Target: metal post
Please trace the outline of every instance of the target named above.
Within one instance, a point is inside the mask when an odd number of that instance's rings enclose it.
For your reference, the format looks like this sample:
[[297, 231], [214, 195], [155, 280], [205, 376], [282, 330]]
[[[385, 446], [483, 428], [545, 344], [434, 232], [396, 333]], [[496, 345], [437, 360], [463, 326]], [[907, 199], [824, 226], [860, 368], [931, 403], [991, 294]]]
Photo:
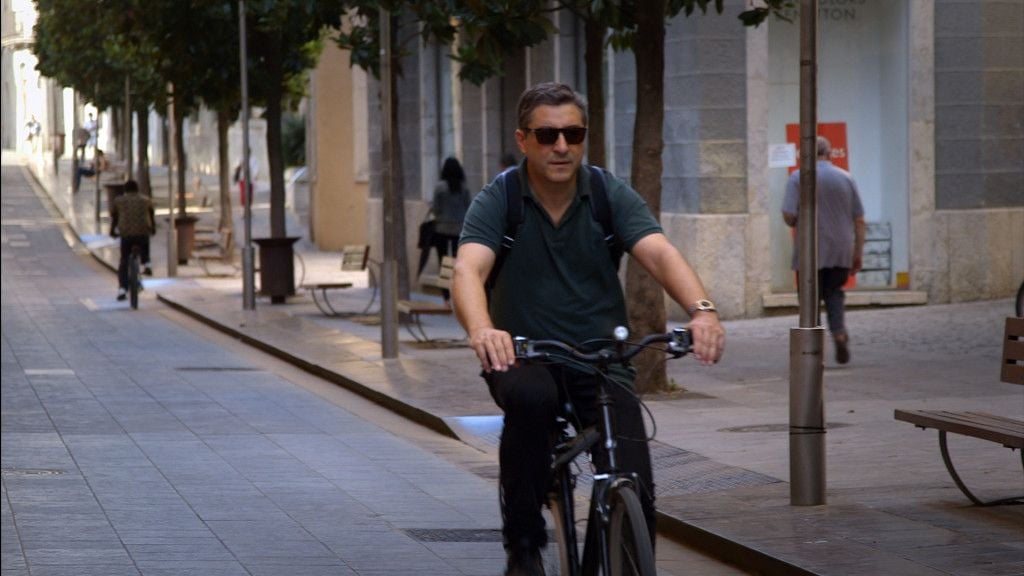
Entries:
[[397, 201], [394, 186], [394, 128], [392, 119], [391, 30], [390, 14], [388, 10], [380, 8], [380, 71], [383, 137], [383, 154], [382, 171], [383, 193], [383, 254], [381, 288], [381, 341], [383, 358], [398, 358], [397, 276], [394, 211], [394, 206]]
[[167, 277], [176, 277], [178, 261], [177, 254], [177, 233], [174, 223], [173, 211], [174, 201], [174, 167], [176, 163], [176, 150], [174, 144], [175, 139], [174, 102], [174, 89], [173, 84], [168, 84], [168, 149], [167, 153], [168, 163], [168, 191], [167, 200], [168, 212], [167, 251]]
[[[94, 207], [96, 234], [103, 234], [101, 218], [101, 204], [102, 198], [99, 172], [98, 171], [94, 182], [95, 198]], [[93, 146], [93, 153], [95, 169], [99, 171], [98, 154], [97, 156], [98, 144], [98, 135]], [[73, 143], [73, 154], [77, 155], [77, 143]], [[85, 152], [83, 146], [82, 158], [80, 162], [84, 162]], [[78, 167], [73, 165], [73, 169], [77, 170], [80, 166], [80, 163]], [[72, 174], [73, 179], [76, 174]]]
[[124, 97], [125, 99], [124, 106], [125, 126], [123, 135], [125, 139], [125, 157], [126, 161], [125, 172], [125, 180], [132, 180], [132, 174], [133, 155], [132, 136], [133, 132], [132, 121], [130, 87], [130, 77], [126, 75], [124, 82]]
[[823, 352], [824, 330], [820, 325], [817, 270], [816, 142], [817, 122], [816, 48], [817, 14], [817, 0], [802, 0], [800, 15], [801, 39], [800, 72], [800, 199], [798, 213], [798, 227], [800, 328], [791, 329], [790, 346], [790, 488], [792, 505], [819, 505], [825, 503], [825, 431], [823, 385]]
[[255, 310], [254, 250], [252, 244], [252, 216], [251, 209], [253, 188], [251, 183], [250, 164], [249, 123], [249, 104], [247, 62], [247, 50], [245, 0], [239, 0], [240, 67], [241, 77], [241, 85], [242, 145], [243, 149], [242, 168], [245, 189], [244, 214], [244, 244], [242, 252], [243, 298], [243, 310]]

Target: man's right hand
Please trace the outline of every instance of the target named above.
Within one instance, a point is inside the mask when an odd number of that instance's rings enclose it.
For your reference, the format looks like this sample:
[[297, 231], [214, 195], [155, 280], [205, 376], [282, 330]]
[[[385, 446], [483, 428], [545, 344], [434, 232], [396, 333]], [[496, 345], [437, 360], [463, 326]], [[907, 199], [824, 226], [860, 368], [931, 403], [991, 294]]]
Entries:
[[515, 356], [512, 338], [508, 332], [492, 328], [482, 328], [471, 331], [469, 339], [470, 346], [476, 353], [481, 363], [482, 369], [486, 372], [496, 371], [501, 372], [507, 371], [515, 361]]

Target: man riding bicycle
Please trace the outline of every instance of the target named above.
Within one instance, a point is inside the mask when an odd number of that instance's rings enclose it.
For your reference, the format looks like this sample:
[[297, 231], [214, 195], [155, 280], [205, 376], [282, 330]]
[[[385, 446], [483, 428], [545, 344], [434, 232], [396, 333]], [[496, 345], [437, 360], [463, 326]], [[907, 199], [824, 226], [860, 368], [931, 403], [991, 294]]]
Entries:
[[111, 210], [110, 237], [121, 237], [118, 273], [119, 288], [117, 300], [121, 301], [126, 299], [128, 286], [128, 265], [133, 247], [138, 247], [141, 260], [145, 266], [144, 274], [153, 275], [149, 263], [149, 237], [156, 232], [153, 203], [149, 199], [139, 194], [138, 184], [130, 179], [124, 186], [125, 193], [115, 198]]
[[[581, 168], [588, 112], [582, 98], [565, 84], [545, 83], [528, 88], [520, 98], [515, 139], [524, 158], [514, 180], [500, 175], [477, 195], [466, 216], [451, 288], [455, 311], [480, 361], [490, 392], [505, 414], [499, 457], [504, 544], [508, 555], [507, 574], [544, 574], [539, 552], [547, 540], [541, 509], [548, 487], [552, 432], [567, 400], [573, 404], [573, 424], [588, 426], [596, 414], [596, 376], [563, 367], [535, 365], [516, 366], [512, 336], [577, 342], [612, 333], [614, 327], [629, 324], [616, 261], [610, 256], [601, 225], [595, 221], [590, 205], [594, 201], [590, 178], [603, 177], [614, 231], [623, 248], [666, 289], [669, 295], [690, 313], [695, 355], [706, 365], [718, 362], [724, 347], [724, 331], [701, 282], [681, 254], [672, 246], [639, 194], [613, 175]], [[621, 469], [638, 475], [645, 516], [654, 535], [654, 490], [650, 456], [639, 401], [628, 393], [614, 397]], [[506, 196], [510, 181], [521, 187], [523, 218], [508, 249], [506, 218], [511, 205]]]

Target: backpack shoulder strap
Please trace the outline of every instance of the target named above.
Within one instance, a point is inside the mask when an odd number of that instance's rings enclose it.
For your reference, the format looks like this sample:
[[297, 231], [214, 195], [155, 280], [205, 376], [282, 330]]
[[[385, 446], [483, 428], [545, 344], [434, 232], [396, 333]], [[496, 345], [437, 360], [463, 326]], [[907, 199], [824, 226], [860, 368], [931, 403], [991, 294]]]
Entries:
[[485, 284], [485, 288], [489, 292], [494, 286], [505, 260], [514, 244], [519, 227], [525, 219], [525, 215], [523, 203], [523, 198], [518, 167], [512, 167], [500, 174], [500, 182], [506, 201], [506, 216], [505, 229], [494, 265]]
[[616, 237], [612, 216], [610, 202], [608, 196], [606, 180], [606, 173], [601, 167], [586, 165], [590, 172], [591, 199], [590, 204], [592, 216], [602, 227], [605, 242], [608, 248], [611, 260], [617, 269], [624, 251], [620, 238]]
[[590, 177], [591, 199], [590, 205], [593, 218], [601, 225], [606, 243], [610, 243], [614, 237], [614, 230], [612, 220], [610, 204], [607, 193], [604, 170], [596, 166], [586, 165], [590, 172]]

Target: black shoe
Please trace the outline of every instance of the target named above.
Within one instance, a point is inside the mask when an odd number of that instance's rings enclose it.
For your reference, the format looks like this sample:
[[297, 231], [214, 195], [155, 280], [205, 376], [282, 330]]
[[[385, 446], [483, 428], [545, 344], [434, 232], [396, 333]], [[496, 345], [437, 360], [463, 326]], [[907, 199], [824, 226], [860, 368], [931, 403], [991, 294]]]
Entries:
[[116, 299], [119, 301], [123, 301], [127, 299], [127, 295], [126, 291], [122, 289], [123, 290], [119, 290], [118, 294]]
[[845, 364], [849, 363], [851, 356], [849, 348], [848, 335], [842, 340], [836, 339], [834, 340], [835, 346], [835, 354], [836, 362], [840, 364]]
[[147, 266], [143, 269], [143, 274], [146, 276], [153, 276], [153, 273], [151, 267]]
[[508, 559], [507, 568], [505, 572], [505, 576], [545, 576], [545, 572], [542, 558], [538, 550], [534, 550], [520, 553], [510, 552]]

